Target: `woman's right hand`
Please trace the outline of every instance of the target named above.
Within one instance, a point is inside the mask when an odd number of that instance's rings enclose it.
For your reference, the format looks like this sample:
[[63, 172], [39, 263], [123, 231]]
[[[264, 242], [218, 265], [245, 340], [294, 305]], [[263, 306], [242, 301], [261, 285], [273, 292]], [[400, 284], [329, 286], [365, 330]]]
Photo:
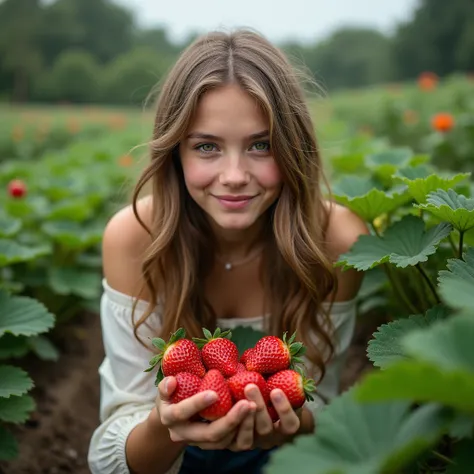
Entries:
[[255, 413], [256, 407], [254, 402], [246, 400], [239, 400], [225, 416], [209, 423], [191, 421], [192, 418], [205, 408], [213, 404], [217, 399], [217, 394], [212, 391], [200, 392], [178, 403], [172, 404], [169, 399], [176, 388], [176, 378], [169, 376], [162, 380], [158, 386], [159, 394], [156, 401], [156, 406], [162, 425], [168, 428], [171, 441], [180, 442], [207, 450], [220, 449], [225, 449], [232, 444], [233, 450], [247, 450], [253, 443], [253, 433], [254, 427], [253, 416], [246, 416]]

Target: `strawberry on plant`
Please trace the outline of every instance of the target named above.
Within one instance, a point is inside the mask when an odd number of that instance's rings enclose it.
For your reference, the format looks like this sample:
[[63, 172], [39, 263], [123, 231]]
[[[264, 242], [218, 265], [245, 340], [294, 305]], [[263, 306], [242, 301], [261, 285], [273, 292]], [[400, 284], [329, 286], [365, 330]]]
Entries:
[[161, 380], [166, 376], [176, 375], [181, 372], [187, 372], [202, 378], [205, 374], [205, 368], [202, 362], [201, 355], [199, 349], [195, 343], [189, 339], [185, 339], [185, 329], [181, 328], [172, 334], [167, 344], [162, 338], [153, 338], [151, 343], [161, 351], [158, 355], [154, 356], [149, 362], [149, 367], [144, 371], [149, 373], [157, 364], [159, 367], [155, 381], [155, 385], [158, 385]]
[[310, 393], [316, 391], [315, 383], [312, 379], [306, 378], [301, 369], [299, 367], [297, 371], [289, 369], [281, 371], [271, 376], [267, 379], [267, 385], [270, 392], [275, 389], [281, 389], [285, 394], [294, 410], [295, 409], [299, 408], [304, 404], [306, 400], [314, 400]]
[[205, 375], [201, 382], [199, 392], [210, 390], [215, 391], [219, 399], [210, 406], [199, 412], [199, 415], [206, 420], [213, 421], [226, 415], [233, 405], [231, 393], [226, 380], [220, 371], [216, 369], [210, 369]]
[[11, 197], [16, 198], [20, 198], [24, 197], [27, 191], [26, 185], [23, 181], [18, 179], [13, 179], [15, 180], [10, 181], [8, 185], [8, 192]]
[[213, 369], [219, 370], [226, 378], [237, 374], [237, 366], [239, 362], [239, 353], [236, 344], [230, 340], [231, 332], [227, 331], [222, 332], [218, 327], [213, 334], [207, 329], [203, 328], [205, 339], [199, 338], [193, 338], [193, 340], [201, 350], [201, 354], [204, 364], [208, 370]]
[[294, 342], [297, 333], [293, 334], [288, 341], [286, 339], [287, 333], [285, 332], [282, 339], [275, 336], [264, 336], [258, 341], [252, 351], [247, 355], [247, 359], [245, 365], [247, 370], [254, 371], [267, 375], [275, 373], [289, 368], [293, 368], [294, 364], [302, 362], [301, 356], [307, 351], [301, 342]]
[[246, 398], [244, 391], [246, 384], [255, 384], [259, 389], [265, 402], [265, 403], [269, 402], [269, 390], [266, 381], [260, 373], [256, 372], [244, 371], [246, 372], [240, 372], [228, 379], [227, 382], [235, 402]]

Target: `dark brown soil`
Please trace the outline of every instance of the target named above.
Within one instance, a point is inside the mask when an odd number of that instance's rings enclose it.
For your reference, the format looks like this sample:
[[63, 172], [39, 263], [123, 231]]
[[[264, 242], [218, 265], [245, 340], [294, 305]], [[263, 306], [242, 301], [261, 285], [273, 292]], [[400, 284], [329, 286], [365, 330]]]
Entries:
[[[37, 402], [37, 408], [26, 425], [13, 429], [20, 446], [20, 455], [15, 461], [8, 463], [0, 463], [0, 474], [59, 474], [63, 473], [90, 474], [87, 464], [87, 454], [90, 437], [98, 423], [99, 407], [99, 379], [97, 370], [103, 356], [100, 322], [97, 315], [86, 314], [61, 329], [56, 337], [61, 350], [60, 362], [44, 362], [34, 359], [21, 362], [35, 381], [36, 386], [31, 393]], [[359, 321], [343, 377], [343, 389], [348, 388], [361, 374], [370, 369], [371, 365], [366, 356], [366, 345], [372, 334], [381, 321], [374, 318], [365, 317], [363, 321]]]

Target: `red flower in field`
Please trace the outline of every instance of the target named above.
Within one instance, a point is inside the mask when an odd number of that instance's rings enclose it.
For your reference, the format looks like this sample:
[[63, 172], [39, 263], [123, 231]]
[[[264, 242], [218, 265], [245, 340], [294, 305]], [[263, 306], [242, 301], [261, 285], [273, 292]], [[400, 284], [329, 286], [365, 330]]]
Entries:
[[432, 119], [432, 128], [437, 131], [442, 133], [449, 132], [454, 126], [454, 119], [452, 115], [448, 113], [437, 113]]
[[27, 191], [26, 185], [22, 180], [16, 179], [11, 181], [10, 181], [8, 185], [8, 192], [11, 197], [16, 198], [21, 198], [25, 196]]
[[424, 72], [419, 75], [418, 80], [418, 84], [419, 88], [426, 91], [435, 89], [438, 83], [439, 79], [438, 77], [435, 73], [431, 72]]

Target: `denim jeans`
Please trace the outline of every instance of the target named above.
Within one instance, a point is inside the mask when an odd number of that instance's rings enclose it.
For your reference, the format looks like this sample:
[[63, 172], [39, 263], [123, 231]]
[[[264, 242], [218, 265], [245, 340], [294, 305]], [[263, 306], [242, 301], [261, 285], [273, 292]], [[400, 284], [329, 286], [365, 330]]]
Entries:
[[197, 447], [192, 446], [188, 446], [185, 451], [183, 463], [178, 474], [261, 474], [264, 466], [269, 459], [270, 454], [273, 450], [263, 450], [257, 449], [249, 451], [235, 452], [227, 450], [203, 450]]

